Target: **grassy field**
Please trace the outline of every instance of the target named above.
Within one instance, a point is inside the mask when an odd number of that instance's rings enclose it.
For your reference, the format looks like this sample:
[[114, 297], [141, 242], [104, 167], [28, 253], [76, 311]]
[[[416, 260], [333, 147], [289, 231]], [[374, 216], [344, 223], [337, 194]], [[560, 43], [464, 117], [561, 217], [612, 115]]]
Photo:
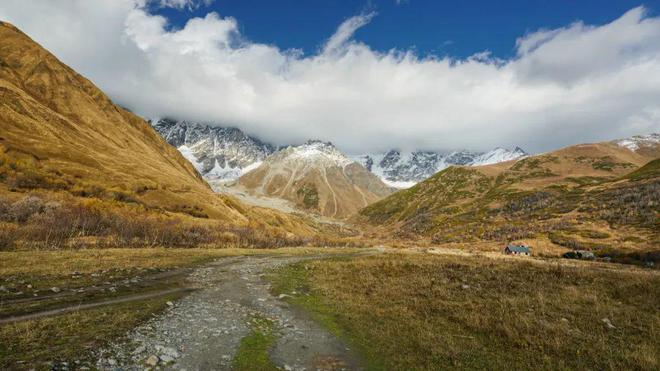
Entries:
[[271, 276], [276, 293], [298, 293], [290, 301], [309, 311], [330, 330], [361, 351], [372, 369], [429, 370], [454, 368], [475, 369], [657, 369], [660, 365], [660, 278], [657, 272], [618, 266], [591, 264], [564, 265], [560, 262], [551, 262], [467, 256], [403, 253], [378, 256], [306, 262], [284, 268]]
[[[93, 249], [77, 250], [0, 252], [0, 319], [74, 305], [184, 287], [188, 269], [221, 257], [262, 254], [279, 255], [295, 255], [354, 251], [354, 249], [328, 248], [236, 249], [203, 249], [141, 248], [137, 249]], [[177, 293], [126, 303], [116, 304], [49, 317], [0, 325], [0, 369], [51, 369], [51, 364], [74, 359], [85, 360], [90, 350], [123, 334], [164, 307], [167, 301], [180, 297], [184, 293]]]

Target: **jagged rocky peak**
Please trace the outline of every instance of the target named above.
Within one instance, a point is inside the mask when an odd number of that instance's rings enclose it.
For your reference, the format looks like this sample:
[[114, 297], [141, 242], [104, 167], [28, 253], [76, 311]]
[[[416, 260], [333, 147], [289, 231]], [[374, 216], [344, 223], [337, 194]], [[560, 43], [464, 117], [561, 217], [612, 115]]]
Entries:
[[612, 141], [616, 144], [622, 147], [624, 147], [632, 151], [637, 151], [641, 148], [648, 147], [654, 147], [660, 145], [660, 133], [653, 133], [645, 135], [636, 135], [632, 137]]
[[490, 164], [517, 159], [528, 154], [517, 146], [513, 151], [498, 147], [491, 151], [483, 153], [469, 151], [465, 150], [446, 153], [430, 151], [403, 152], [398, 150], [391, 150], [382, 154], [367, 154], [355, 156], [352, 158], [377, 175], [388, 185], [399, 188], [407, 188], [452, 165], [473, 166]]
[[272, 159], [279, 161], [283, 159], [291, 161], [300, 161], [312, 163], [317, 163], [326, 166], [345, 166], [354, 162], [336, 148], [332, 143], [314, 139], [306, 141], [304, 144], [297, 146], [289, 146], [274, 155]]
[[174, 146], [195, 166], [198, 171], [208, 179], [232, 180], [236, 179], [246, 172], [255, 167], [269, 155], [275, 151], [274, 147], [246, 134], [239, 129], [231, 127], [217, 127], [199, 123], [184, 121], [178, 121], [170, 119], [151, 120], [152, 125], [168, 142]]

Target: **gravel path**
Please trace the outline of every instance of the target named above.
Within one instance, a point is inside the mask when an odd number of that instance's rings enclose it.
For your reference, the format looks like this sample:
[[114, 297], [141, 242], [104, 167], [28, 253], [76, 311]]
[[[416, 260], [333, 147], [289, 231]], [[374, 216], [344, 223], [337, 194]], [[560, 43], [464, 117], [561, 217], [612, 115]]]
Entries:
[[190, 277], [191, 283], [202, 288], [173, 304], [161, 315], [133, 330], [122, 343], [113, 344], [98, 352], [99, 359], [96, 366], [100, 369], [119, 370], [143, 370], [147, 367], [178, 370], [222, 370], [229, 369], [241, 339], [251, 332], [246, 320], [254, 315], [270, 319], [275, 325], [276, 344], [269, 351], [271, 361], [284, 370], [325, 370], [360, 369], [360, 363], [357, 357], [339, 340], [322, 328], [303, 313], [293, 308], [270, 293], [270, 285], [264, 278], [264, 272], [270, 269], [295, 262], [319, 257], [272, 257], [238, 257], [221, 259], [212, 264], [194, 271]]

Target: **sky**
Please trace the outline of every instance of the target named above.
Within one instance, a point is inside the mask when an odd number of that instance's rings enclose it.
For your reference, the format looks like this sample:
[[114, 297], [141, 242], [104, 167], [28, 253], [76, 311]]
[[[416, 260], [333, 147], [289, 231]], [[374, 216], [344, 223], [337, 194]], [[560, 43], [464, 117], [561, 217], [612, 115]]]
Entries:
[[348, 153], [382, 152], [394, 148], [402, 150], [488, 150], [497, 146], [508, 147], [520, 146], [532, 154], [582, 142], [592, 142], [660, 131], [660, 1], [522, 0], [499, 1], [487, 0], [436, 1], [428, 0], [302, 1], [198, 0], [3, 0], [0, 4], [0, 19], [14, 24], [70, 66], [93, 81], [117, 103], [146, 118], [167, 117], [224, 126], [235, 126], [261, 139], [279, 145], [300, 143], [310, 138], [329, 140]]

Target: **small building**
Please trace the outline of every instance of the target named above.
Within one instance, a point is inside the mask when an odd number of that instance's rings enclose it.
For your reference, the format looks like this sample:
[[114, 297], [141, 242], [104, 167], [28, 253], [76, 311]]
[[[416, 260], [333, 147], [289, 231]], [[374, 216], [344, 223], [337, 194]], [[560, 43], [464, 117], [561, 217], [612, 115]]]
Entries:
[[505, 247], [504, 252], [507, 255], [519, 255], [530, 256], [531, 254], [530, 248], [528, 245], [522, 244], [509, 244]]

